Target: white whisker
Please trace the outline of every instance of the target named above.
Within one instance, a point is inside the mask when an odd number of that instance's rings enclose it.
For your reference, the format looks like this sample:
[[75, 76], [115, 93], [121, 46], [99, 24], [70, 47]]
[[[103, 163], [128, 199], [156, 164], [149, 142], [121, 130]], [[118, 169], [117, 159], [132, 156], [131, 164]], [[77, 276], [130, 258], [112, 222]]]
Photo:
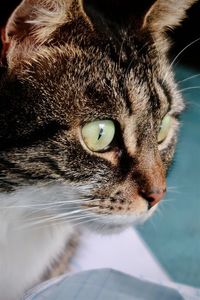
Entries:
[[198, 108], [200, 108], [200, 104], [199, 104], [195, 102], [191, 101], [190, 104], [191, 105], [193, 105], [197, 107]]
[[91, 218], [87, 220], [77, 223], [73, 223], [74, 226], [78, 226], [83, 224], [92, 222], [101, 219], [98, 217], [94, 218]]
[[158, 214], [162, 216], [163, 218], [164, 216], [164, 214], [160, 205], [157, 209]]
[[120, 68], [122, 54], [123, 48], [125, 42], [125, 38], [123, 35], [123, 37], [120, 49], [119, 54], [119, 59], [118, 64]]
[[189, 87], [181, 89], [180, 92], [184, 92], [184, 91], [196, 89], [200, 89], [200, 86], [191, 86], [193, 87]]
[[175, 201], [175, 199], [169, 198], [171, 199], [166, 198], [168, 199], [164, 199], [162, 203], [164, 204], [165, 203], [171, 203]]
[[29, 219], [28, 221], [32, 221], [39, 220], [42, 222], [48, 222], [58, 219], [64, 218], [75, 215], [81, 213], [83, 213], [89, 211], [94, 210], [94, 208], [89, 208], [85, 209], [78, 209], [73, 211], [62, 213], [60, 213], [54, 216], [42, 216], [42, 218], [41, 220], [41, 216], [38, 216], [33, 219]]
[[82, 204], [90, 202], [95, 202], [102, 199], [93, 199], [91, 200], [87, 198], [79, 200], [75, 200], [69, 201], [68, 200], [64, 201], [44, 203], [43, 204], [39, 203], [38, 204], [22, 205], [15, 205], [17, 206], [11, 205], [0, 207], [0, 211], [2, 209], [13, 209], [20, 208], [18, 209], [24, 208], [28, 208], [28, 209], [40, 207], [45, 207], [46, 210], [46, 207], [50, 208], [55, 206], [56, 207], [62, 206], [70, 204], [70, 208], [71, 206], [71, 204]]
[[[157, 233], [158, 232], [158, 228], [155, 223], [153, 218], [151, 218], [150, 217], [149, 222], [152, 226], [155, 233], [156, 232]], [[159, 213], [159, 209], [157, 209], [156, 211], [157, 215]]]
[[77, 224], [73, 222], [82, 221], [80, 220], [86, 221], [84, 220], [90, 218], [91, 221], [94, 216], [92, 215], [87, 215], [86, 213], [86, 215], [74, 217], [67, 219], [56, 220], [50, 224], [48, 224], [45, 222], [39, 222], [31, 223], [27, 223], [22, 226], [19, 227], [15, 230], [21, 230], [28, 229], [33, 227], [38, 230], [46, 228], [50, 226], [58, 226], [62, 225], [66, 223], [73, 223], [73, 225], [75, 225]]
[[[67, 215], [61, 214], [53, 217], [45, 218], [41, 216], [41, 218], [39, 218], [27, 220], [27, 222], [18, 229], [33, 227], [40, 225], [44, 226], [43, 225], [48, 227], [50, 225], [57, 225], [62, 224], [60, 223], [64, 221], [72, 223], [77, 220], [90, 217], [94, 217], [95, 216], [86, 212], [82, 211], [82, 215], [75, 215], [77, 214], [71, 215]], [[76, 213], [78, 213], [77, 211]]]
[[190, 47], [199, 41], [200, 41], [200, 37], [196, 39], [184, 47], [175, 57], [171, 63], [163, 79], [162, 83], [164, 83], [164, 82], [166, 79], [169, 73], [172, 69], [172, 68], [177, 60], [181, 55], [184, 52]]
[[200, 72], [199, 74], [194, 75], [186, 78], [177, 82], [179, 84], [183, 82], [184, 82], [188, 81], [192, 79], [200, 76]]

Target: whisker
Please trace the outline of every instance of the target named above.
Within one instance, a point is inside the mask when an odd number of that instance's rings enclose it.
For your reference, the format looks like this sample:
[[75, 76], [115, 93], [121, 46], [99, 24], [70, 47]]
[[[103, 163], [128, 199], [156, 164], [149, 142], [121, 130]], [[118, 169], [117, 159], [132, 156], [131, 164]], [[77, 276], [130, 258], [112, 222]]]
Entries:
[[20, 225], [18, 229], [24, 229], [32, 227], [38, 227], [38, 225], [42, 225], [42, 227], [46, 226], [48, 227], [54, 225], [59, 225], [65, 221], [67, 224], [67, 222], [71, 223], [75, 221], [91, 217], [94, 217], [94, 215], [88, 213], [84, 213], [83, 215], [73, 215], [66, 217], [63, 216], [62, 218], [54, 217], [50, 218], [42, 219], [41, 218], [36, 220], [32, 219], [33, 220], [28, 220], [27, 222], [22, 225]]
[[58, 219], [65, 218], [69, 216], [72, 216], [77, 214], [82, 213], [89, 211], [94, 210], [93, 206], [92, 208], [84, 209], [78, 209], [73, 211], [62, 213], [60, 213], [54, 216], [48, 217], [44, 217], [43, 215], [41, 220], [41, 217], [41, 216], [36, 217], [32, 219], [29, 219], [28, 222], [31, 221], [40, 220], [39, 223], [40, 221], [43, 222], [47, 222], [52, 221]]
[[[135, 58], [134, 54], [128, 65], [125, 72], [124, 73], [124, 86], [125, 84], [126, 76], [130, 70]], [[146, 47], [148, 46], [149, 42], [147, 42], [139, 49], [138, 54]]]
[[157, 213], [163, 217], [164, 217], [164, 214], [161, 208], [161, 207], [160, 205], [157, 209]]
[[64, 216], [64, 217], [69, 216], [85, 211], [92, 210], [92, 208], [88, 208], [84, 209], [82, 208], [77, 209], [72, 211], [56, 214], [58, 215], [49, 218], [48, 216], [47, 220], [56, 218], [60, 218]]
[[184, 47], [175, 57], [172, 61], [163, 79], [162, 84], [163, 84], [167, 77], [170, 71], [179, 57], [180, 57], [183, 52], [184, 52], [190, 47], [199, 41], [200, 41], [200, 37], [196, 39]]
[[198, 108], [200, 108], [200, 104], [196, 103], [197, 102], [190, 101], [189, 105], [192, 106], [194, 105], [195, 106]]
[[[158, 228], [155, 223], [154, 220], [154, 218], [150, 218], [149, 221], [150, 224], [152, 225], [154, 232], [158, 233]], [[158, 211], [158, 210], [157, 208], [155, 213], [159, 214]]]
[[[38, 204], [34, 205], [23, 205], [9, 206], [9, 205], [4, 207], [0, 207], [0, 211], [2, 209], [14, 209], [18, 208], [20, 209], [24, 208], [28, 209], [26, 208], [31, 209], [38, 208], [45, 209], [50, 207], [53, 208], [51, 207], [56, 207], [63, 206], [67, 204], [67, 202], [62, 204], [61, 203], [59, 204], [60, 203], [51, 204], [47, 204], [41, 205], [43, 204], [39, 205], [41, 204], [37, 205]], [[79, 202], [82, 203], [82, 202], [83, 201]]]
[[143, 49], [149, 45], [149, 42], [147, 42], [139, 49], [138, 54], [140, 54], [140, 53]]
[[162, 203], [162, 204], [167, 203], [171, 203], [177, 200], [170, 198], [171, 199], [166, 198], [168, 199], [164, 199]]
[[[126, 68], [124, 79], [125, 77], [131, 68], [132, 65], [135, 57], [134, 58], [134, 54], [130, 62], [127, 67], [127, 70]], [[121, 56], [123, 48], [124, 43], [125, 41], [125, 37], [122, 42], [122, 45], [120, 49], [119, 66], [121, 61]], [[139, 49], [138, 54], [146, 47], [148, 46], [149, 42], [147, 42]]]
[[122, 41], [119, 53], [119, 59], [118, 64], [120, 68], [121, 63], [122, 53], [124, 44], [126, 39], [125, 36], [124, 36], [122, 40]]
[[171, 186], [171, 185], [166, 188], [168, 189], [177, 189], [181, 187], [182, 186]]
[[193, 87], [188, 87], [180, 90], [180, 92], [183, 92], [189, 90], [196, 89], [200, 89], [200, 86], [191, 86]]
[[[80, 200], [64, 201], [56, 202], [43, 203], [42, 205], [41, 203], [28, 205], [15, 205], [17, 206], [11, 205], [0, 207], [0, 211], [2, 209], [8, 209], [25, 208], [30, 208], [45, 207], [46, 210], [46, 206], [47, 207], [62, 206], [69, 204], [77, 204], [81, 203], [94, 202], [102, 199], [92, 199], [84, 198]], [[70, 206], [71, 208], [71, 205]]]
[[186, 78], [177, 82], [179, 84], [183, 82], [189, 81], [189, 80], [200, 76], [200, 72], [199, 74], [194, 75]]
[[87, 223], [95, 221], [101, 219], [98, 217], [94, 218], [93, 218], [77, 223], [73, 223], [73, 225], [77, 226]]
[[[75, 222], [83, 220], [83, 222], [90, 217], [90, 220], [92, 220], [94, 216], [90, 215], [85, 215], [81, 216], [72, 218], [66, 220], [66, 219], [61, 220], [57, 220], [50, 224], [44, 223], [40, 222], [42, 223], [36, 222], [38, 223], [27, 223], [22, 226], [19, 227], [15, 230], [24, 230], [28, 229], [32, 227], [34, 227], [34, 229], [40, 230], [49, 227], [50, 225], [52, 226], [58, 226], [62, 225], [66, 223], [73, 223], [73, 225], [75, 225], [77, 224], [73, 222]], [[96, 217], [95, 219], [97, 219]]]
[[[43, 211], [47, 211], [52, 213], [58, 211], [58, 208], [60, 211], [60, 206], [52, 206], [54, 207], [49, 206], [51, 207], [46, 207], [38, 209], [33, 210], [27, 214], [26, 212], [26, 216], [28, 216], [28, 217], [36, 214], [37, 212], [37, 214], [43, 212]], [[67, 208], [71, 210], [74, 209], [76, 209], [80, 206], [76, 205], [71, 205]]]
[[167, 191], [167, 195], [169, 193], [173, 193], [180, 194], [181, 192], [181, 190], [176, 188], [168, 188]]

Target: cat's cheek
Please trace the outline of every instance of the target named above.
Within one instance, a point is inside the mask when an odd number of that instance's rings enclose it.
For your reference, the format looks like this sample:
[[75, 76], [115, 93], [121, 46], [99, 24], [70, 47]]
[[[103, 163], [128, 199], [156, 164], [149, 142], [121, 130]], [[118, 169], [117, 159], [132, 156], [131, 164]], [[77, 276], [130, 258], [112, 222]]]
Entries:
[[173, 161], [173, 158], [176, 150], [177, 136], [174, 136], [171, 142], [171, 144], [169, 144], [167, 148], [162, 150], [161, 153], [161, 158], [166, 170], [167, 173]]
[[158, 204], [157, 204], [153, 207], [150, 209], [148, 209], [148, 205], [144, 202], [143, 205], [141, 205], [140, 209], [135, 207], [135, 211], [122, 214], [118, 213], [114, 214], [107, 215], [109, 214], [101, 214], [97, 212], [95, 214], [93, 211], [93, 215], [92, 217], [87, 219], [87, 222], [83, 225], [85, 226], [89, 229], [93, 231], [97, 232], [101, 234], [109, 234], [118, 233], [124, 230], [129, 227], [140, 224], [142, 224], [150, 218], [155, 212], [158, 206]]

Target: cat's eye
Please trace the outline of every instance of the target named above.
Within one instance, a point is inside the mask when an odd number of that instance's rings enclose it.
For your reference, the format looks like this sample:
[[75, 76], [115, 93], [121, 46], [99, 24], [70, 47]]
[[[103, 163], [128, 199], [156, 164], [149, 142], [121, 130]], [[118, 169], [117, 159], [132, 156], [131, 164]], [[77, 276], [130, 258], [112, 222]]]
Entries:
[[159, 144], [163, 142], [167, 137], [172, 126], [172, 117], [170, 115], [166, 115], [163, 119], [161, 124], [160, 129], [158, 136], [158, 142]]
[[113, 121], [111, 120], [95, 120], [97, 121], [90, 122], [86, 124], [82, 127], [82, 137], [85, 144], [89, 149], [95, 152], [98, 152], [106, 150], [110, 145], [115, 135], [115, 125]]

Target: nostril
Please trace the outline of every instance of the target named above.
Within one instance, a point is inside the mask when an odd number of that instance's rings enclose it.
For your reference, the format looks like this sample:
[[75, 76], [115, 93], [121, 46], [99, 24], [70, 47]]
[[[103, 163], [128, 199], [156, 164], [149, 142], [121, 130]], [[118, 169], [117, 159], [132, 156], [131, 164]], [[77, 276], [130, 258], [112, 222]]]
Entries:
[[164, 196], [165, 195], [165, 191], [167, 190], [155, 189], [151, 192], [143, 192], [141, 193], [142, 197], [148, 201], [149, 205], [150, 208], [157, 204]]
[[145, 197], [146, 200], [150, 203], [154, 202], [155, 200], [155, 198], [148, 196], [150, 197]]

